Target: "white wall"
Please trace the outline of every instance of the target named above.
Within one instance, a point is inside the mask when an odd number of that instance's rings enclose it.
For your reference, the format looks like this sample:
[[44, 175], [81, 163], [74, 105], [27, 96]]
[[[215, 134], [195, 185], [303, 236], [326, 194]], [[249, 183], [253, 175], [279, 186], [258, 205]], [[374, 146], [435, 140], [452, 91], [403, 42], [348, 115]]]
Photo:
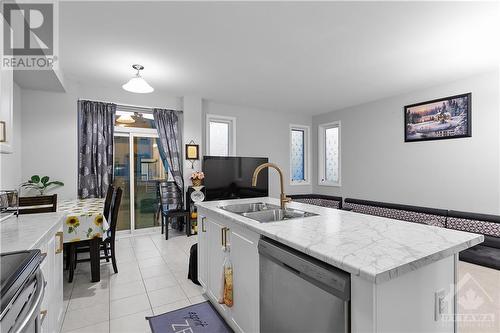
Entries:
[[184, 179], [186, 187], [191, 185], [190, 176], [192, 172], [201, 170], [201, 158], [202, 158], [204, 149], [202, 133], [202, 100], [200, 97], [186, 96], [183, 99], [184, 112], [183, 115], [183, 140], [186, 145], [188, 143], [192, 140], [199, 145], [199, 152], [200, 160], [194, 162], [193, 167], [191, 163], [186, 160], [184, 144], [182, 148], [184, 159]]
[[0, 189], [17, 189], [23, 180], [21, 173], [21, 90], [15, 82], [13, 88], [13, 152], [11, 153], [0, 154]]
[[[311, 193], [312, 185], [290, 185], [290, 165], [289, 136], [290, 124], [301, 125], [311, 125], [311, 117], [306, 115], [295, 115], [251, 108], [217, 103], [209, 101], [203, 101], [203, 133], [205, 133], [206, 125], [205, 127], [206, 114], [212, 114], [235, 117], [236, 119], [236, 156], [261, 157], [268, 157], [270, 162], [275, 163], [281, 167], [284, 173], [285, 179], [285, 190], [287, 194], [302, 193]], [[277, 174], [274, 170], [269, 170], [269, 178], [270, 196], [279, 197], [279, 178]]]
[[77, 151], [77, 100], [80, 98], [143, 106], [160, 107], [182, 110], [182, 99], [170, 96], [158, 91], [145, 95], [128, 93], [122, 90], [120, 86], [114, 87], [107, 87], [95, 85], [91, 86], [82, 86], [68, 79], [66, 83], [66, 93], [59, 93], [29, 90], [22, 90], [22, 165], [21, 172], [23, 179], [29, 177], [33, 174], [40, 174], [47, 175], [54, 179], [63, 181], [65, 186], [54, 191], [59, 194], [61, 198], [75, 198], [77, 194], [77, 164], [78, 160]]
[[[495, 71], [444, 85], [410, 93], [313, 117], [313, 137], [317, 139], [317, 128], [319, 124], [339, 120], [341, 121], [341, 187], [319, 186], [317, 182], [317, 149], [314, 155], [314, 192], [364, 199], [458, 210], [499, 214], [500, 210], [499, 196], [500, 175], [499, 78], [499, 72]], [[404, 143], [403, 107], [410, 104], [472, 91], [472, 137], [446, 140], [408, 143]]]

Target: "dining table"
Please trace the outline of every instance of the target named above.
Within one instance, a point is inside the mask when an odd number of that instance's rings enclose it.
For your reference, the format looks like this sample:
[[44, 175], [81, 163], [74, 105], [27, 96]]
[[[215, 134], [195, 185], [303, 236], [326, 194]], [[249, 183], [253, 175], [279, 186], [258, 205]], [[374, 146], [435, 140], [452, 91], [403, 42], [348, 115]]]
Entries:
[[[109, 224], [103, 214], [105, 198], [89, 198], [87, 199], [82, 199], [64, 200], [58, 203], [57, 212], [64, 212], [63, 227], [63, 235], [64, 243], [70, 250], [68, 255], [74, 255], [77, 245], [89, 246], [91, 269], [91, 281], [96, 282], [100, 281], [100, 243], [108, 237]], [[70, 270], [69, 282], [73, 280], [72, 270]]]

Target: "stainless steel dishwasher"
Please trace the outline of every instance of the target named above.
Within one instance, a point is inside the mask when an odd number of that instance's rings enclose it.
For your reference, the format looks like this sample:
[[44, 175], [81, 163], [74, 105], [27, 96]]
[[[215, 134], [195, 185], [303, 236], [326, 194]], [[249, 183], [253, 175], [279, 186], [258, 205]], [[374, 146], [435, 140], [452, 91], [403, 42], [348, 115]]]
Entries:
[[270, 239], [262, 238], [258, 245], [260, 260], [260, 333], [295, 332], [299, 333], [310, 332], [318, 333], [329, 332], [350, 332], [350, 275], [346, 272], [329, 265]]

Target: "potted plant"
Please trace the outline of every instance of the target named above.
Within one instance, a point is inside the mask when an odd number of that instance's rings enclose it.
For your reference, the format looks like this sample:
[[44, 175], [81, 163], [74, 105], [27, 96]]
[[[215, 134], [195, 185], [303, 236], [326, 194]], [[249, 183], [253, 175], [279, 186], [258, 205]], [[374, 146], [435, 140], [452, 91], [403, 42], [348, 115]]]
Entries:
[[46, 176], [41, 177], [37, 175], [33, 175], [28, 181], [21, 184], [20, 187], [22, 188], [33, 189], [37, 191], [38, 191], [40, 196], [43, 196], [45, 192], [49, 187], [54, 188], [52, 187], [64, 186], [64, 183], [60, 181], [49, 181], [50, 177]]
[[193, 172], [190, 177], [193, 186], [201, 186], [204, 178], [205, 177], [203, 172], [199, 171], [200, 172]]

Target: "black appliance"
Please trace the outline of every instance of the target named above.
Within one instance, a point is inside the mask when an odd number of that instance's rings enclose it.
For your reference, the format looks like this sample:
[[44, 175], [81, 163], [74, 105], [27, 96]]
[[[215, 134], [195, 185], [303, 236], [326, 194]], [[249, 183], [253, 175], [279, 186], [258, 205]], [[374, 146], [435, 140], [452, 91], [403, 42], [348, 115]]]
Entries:
[[31, 250], [18, 252], [2, 253], [0, 257], [0, 331], [5, 333], [30, 332], [40, 333], [42, 320], [40, 313], [40, 309], [44, 294], [45, 284], [42, 272], [41, 273], [40, 264], [44, 257], [41, 254], [40, 250]]
[[268, 162], [268, 158], [260, 157], [232, 157], [210, 156], [204, 156], [203, 161], [203, 171], [205, 175], [204, 184], [206, 192], [206, 201], [247, 198], [262, 197], [268, 196], [268, 168], [262, 170], [259, 175], [256, 188], [252, 186], [252, 175], [257, 166]]

